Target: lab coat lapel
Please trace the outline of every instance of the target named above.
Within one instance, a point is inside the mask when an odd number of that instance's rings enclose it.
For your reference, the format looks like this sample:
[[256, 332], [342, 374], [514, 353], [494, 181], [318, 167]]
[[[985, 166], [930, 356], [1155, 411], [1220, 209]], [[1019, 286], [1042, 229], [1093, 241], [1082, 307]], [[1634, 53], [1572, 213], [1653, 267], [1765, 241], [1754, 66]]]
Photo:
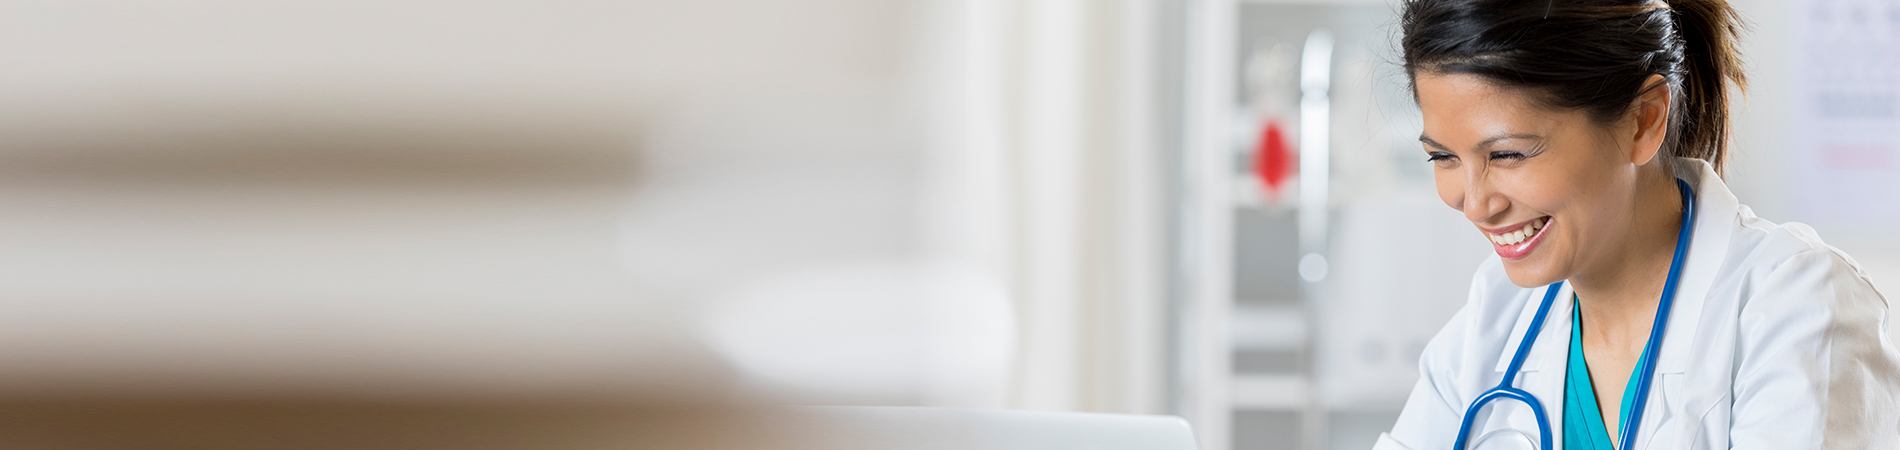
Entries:
[[1714, 172], [1709, 164], [1701, 160], [1685, 159], [1685, 165], [1691, 164], [1700, 172], [1696, 178], [1683, 177], [1696, 187], [1698, 211], [1690, 242], [1690, 246], [1676, 292], [1658, 363], [1658, 372], [1683, 373], [1689, 366], [1695, 347], [1695, 341], [1700, 335], [1697, 331], [1705, 302], [1727, 253], [1739, 203]]
[[[1571, 301], [1570, 285], [1566, 283], [1552, 306], [1547, 319], [1523, 367], [1519, 387], [1530, 393], [1540, 401], [1551, 426], [1553, 445], [1561, 447], [1563, 440], [1563, 420], [1564, 381], [1567, 374], [1569, 339], [1573, 324], [1571, 319], [1574, 305]], [[1536, 425], [1533, 417], [1526, 425], [1534, 430]]]
[[1683, 170], [1678, 175], [1695, 187], [1698, 209], [1690, 240], [1690, 246], [1667, 323], [1657, 363], [1658, 367], [1638, 430], [1637, 448], [1649, 448], [1664, 422], [1675, 420], [1699, 420], [1695, 417], [1674, 417], [1687, 399], [1687, 392], [1665, 392], [1683, 388], [1683, 382], [1668, 380], [1682, 377], [1695, 359], [1697, 348], [1713, 348], [1699, 341], [1715, 338], [1698, 332], [1707, 298], [1723, 261], [1726, 257], [1739, 203], [1707, 162], [1685, 158]]
[[[1496, 372], [1503, 372], [1507, 370], [1511, 359], [1535, 318], [1538, 308], [1546, 294], [1548, 286], [1524, 290], [1524, 304], [1502, 349], [1494, 368]], [[1570, 299], [1572, 294], [1570, 283], [1565, 283], [1554, 301], [1543, 328], [1523, 366], [1524, 371], [1536, 370], [1541, 367], [1547, 355], [1549, 341], [1548, 337], [1553, 328], [1561, 324], [1569, 324]], [[1563, 345], [1567, 345], [1568, 335], [1562, 335]], [[1566, 333], [1570, 330], [1564, 327], [1561, 331]]]

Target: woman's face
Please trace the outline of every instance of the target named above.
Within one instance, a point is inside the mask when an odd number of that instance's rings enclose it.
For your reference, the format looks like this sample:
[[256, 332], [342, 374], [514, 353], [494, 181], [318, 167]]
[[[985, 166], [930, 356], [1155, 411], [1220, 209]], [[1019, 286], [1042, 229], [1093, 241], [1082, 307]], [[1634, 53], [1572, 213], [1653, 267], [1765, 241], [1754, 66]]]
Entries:
[[1616, 253], [1608, 244], [1633, 227], [1637, 165], [1632, 162], [1630, 141], [1617, 138], [1626, 134], [1597, 124], [1581, 112], [1550, 109], [1539, 105], [1525, 92], [1495, 85], [1474, 74], [1418, 74], [1414, 82], [1425, 125], [1420, 140], [1434, 168], [1437, 193], [1447, 205], [1462, 212], [1494, 247], [1513, 283], [1528, 288], [1568, 279], [1579, 270]]

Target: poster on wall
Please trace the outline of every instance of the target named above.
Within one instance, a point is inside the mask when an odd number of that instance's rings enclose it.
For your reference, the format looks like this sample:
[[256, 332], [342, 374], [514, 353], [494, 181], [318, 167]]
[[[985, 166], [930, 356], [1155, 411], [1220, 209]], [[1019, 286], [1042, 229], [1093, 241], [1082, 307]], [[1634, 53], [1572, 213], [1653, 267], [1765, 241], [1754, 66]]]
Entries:
[[1791, 3], [1796, 18], [1795, 81], [1792, 151], [1788, 152], [1792, 210], [1801, 220], [1861, 231], [1889, 230], [1900, 217], [1900, 0], [1816, 0]]

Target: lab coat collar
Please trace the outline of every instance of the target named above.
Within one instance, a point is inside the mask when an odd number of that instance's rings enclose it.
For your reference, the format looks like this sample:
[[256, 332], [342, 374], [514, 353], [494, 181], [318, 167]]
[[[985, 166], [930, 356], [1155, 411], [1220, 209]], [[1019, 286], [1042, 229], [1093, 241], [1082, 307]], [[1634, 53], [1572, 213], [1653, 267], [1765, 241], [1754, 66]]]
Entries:
[[[1526, 372], [1556, 369], [1560, 372], [1564, 367], [1561, 363], [1556, 365], [1545, 364], [1547, 360], [1567, 358], [1568, 333], [1570, 329], [1573, 290], [1569, 284], [1565, 283], [1554, 300], [1544, 324], [1524, 364], [1520, 370]], [[1497, 373], [1506, 371], [1512, 357], [1535, 318], [1539, 306], [1546, 295], [1548, 286], [1526, 290], [1522, 308], [1494, 369]], [[1556, 344], [1552, 341], [1561, 341]]]
[[1697, 210], [1687, 254], [1664, 335], [1654, 377], [1639, 428], [1636, 448], [1651, 448], [1652, 441], [1663, 424], [1672, 414], [1668, 404], [1686, 402], [1685, 392], [1673, 392], [1670, 377], [1683, 377], [1698, 348], [1712, 348], [1703, 341], [1714, 338], [1698, 331], [1704, 311], [1706, 300], [1723, 262], [1727, 257], [1740, 203], [1710, 164], [1702, 160], [1685, 158], [1676, 175], [1696, 188]]
[[1706, 298], [1712, 287], [1722, 263], [1726, 259], [1739, 205], [1738, 201], [1709, 163], [1698, 159], [1684, 159], [1677, 175], [1695, 187], [1698, 209], [1687, 256], [1676, 292], [1658, 363], [1658, 373], [1685, 373], [1701, 333], [1697, 332]]

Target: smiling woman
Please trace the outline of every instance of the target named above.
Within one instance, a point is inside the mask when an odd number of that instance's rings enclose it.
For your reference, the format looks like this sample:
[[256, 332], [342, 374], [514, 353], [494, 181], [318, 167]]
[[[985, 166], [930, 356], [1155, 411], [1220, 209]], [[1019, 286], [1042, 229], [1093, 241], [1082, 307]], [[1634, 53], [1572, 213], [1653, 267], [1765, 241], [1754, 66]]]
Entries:
[[1421, 146], [1432, 166], [1438, 195], [1491, 242], [1498, 257], [1477, 269], [1468, 303], [1426, 348], [1420, 363], [1422, 375], [1399, 419], [1378, 449], [1487, 446], [1513, 441], [1569, 448], [1900, 448], [1900, 359], [1886, 334], [1887, 303], [1849, 256], [1823, 243], [1806, 224], [1767, 222], [1739, 203], [1720, 178], [1728, 145], [1728, 87], [1745, 81], [1735, 47], [1741, 20], [1724, 0], [1409, 0], [1403, 5], [1403, 58], [1424, 122]]
[[1454, 73], [1427, 73], [1416, 76], [1415, 87], [1425, 122], [1425, 134], [1420, 137], [1433, 164], [1439, 196], [1450, 206], [1459, 210], [1490, 239], [1513, 281], [1522, 286], [1539, 286], [1575, 277], [1584, 291], [1606, 284], [1586, 281], [1623, 279], [1650, 268], [1668, 265], [1668, 254], [1652, 250], [1672, 246], [1678, 202], [1668, 155], [1661, 155], [1671, 101], [1662, 75], [1651, 75], [1642, 95], [1631, 100], [1629, 115], [1604, 123], [1579, 110], [1550, 108], [1524, 88], [1505, 86], [1478, 75]]

